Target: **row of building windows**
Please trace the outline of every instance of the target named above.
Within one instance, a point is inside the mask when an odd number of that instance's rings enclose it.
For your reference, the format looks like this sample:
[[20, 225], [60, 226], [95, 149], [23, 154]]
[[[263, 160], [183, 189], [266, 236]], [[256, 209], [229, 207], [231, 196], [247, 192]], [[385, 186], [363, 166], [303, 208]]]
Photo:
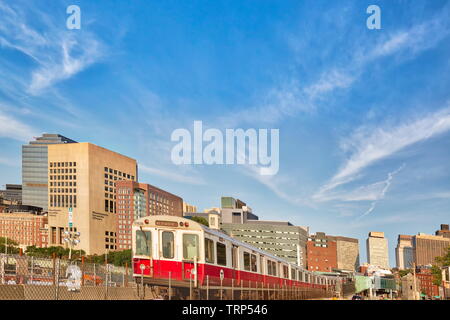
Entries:
[[49, 169], [49, 171], [51, 174], [55, 174], [70, 173], [76, 173], [76, 168], [71, 168], [67, 169], [68, 168], [64, 169]]
[[76, 166], [76, 162], [50, 162], [50, 167], [74, 167]]
[[50, 188], [49, 191], [51, 193], [76, 193], [76, 188]]
[[61, 187], [68, 186], [72, 187], [73, 185], [74, 187], [78, 185], [77, 184], [76, 181], [68, 181], [70, 182], [67, 181], [63, 182], [50, 182], [50, 186], [52, 187], [53, 186], [57, 187], [55, 186]]
[[124, 178], [134, 180], [134, 176], [130, 174], [125, 173], [121, 173], [123, 172], [111, 168], [105, 167], [104, 166], [104, 171], [112, 174], [117, 175]]
[[76, 180], [76, 175], [50, 175], [50, 180]]
[[77, 196], [75, 195], [55, 195], [51, 194], [50, 197], [50, 207], [72, 207], [76, 208], [77, 206]]

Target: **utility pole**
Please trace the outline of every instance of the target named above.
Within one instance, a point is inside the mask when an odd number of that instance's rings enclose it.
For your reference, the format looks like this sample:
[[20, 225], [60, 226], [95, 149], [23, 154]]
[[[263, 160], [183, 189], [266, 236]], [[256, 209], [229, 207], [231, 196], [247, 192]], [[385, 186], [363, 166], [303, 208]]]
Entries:
[[413, 291], [414, 299], [415, 300], [419, 300], [416, 297], [417, 292], [416, 277], [416, 265], [414, 261], [413, 263], [413, 285], [414, 293]]

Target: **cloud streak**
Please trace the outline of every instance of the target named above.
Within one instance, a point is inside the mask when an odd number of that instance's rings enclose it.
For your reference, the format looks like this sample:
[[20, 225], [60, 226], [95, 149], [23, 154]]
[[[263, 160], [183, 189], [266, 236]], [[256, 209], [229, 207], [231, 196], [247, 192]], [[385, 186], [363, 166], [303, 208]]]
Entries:
[[433, 137], [444, 133], [450, 130], [450, 106], [438, 111], [396, 126], [388, 128], [378, 128], [374, 130], [368, 130], [364, 128], [359, 128], [351, 138], [343, 144], [345, 149], [353, 149], [353, 153], [350, 157], [337, 173], [332, 177], [328, 183], [324, 185], [314, 197], [319, 200], [324, 197], [326, 192], [334, 189], [339, 186], [350, 182], [358, 178], [361, 171], [378, 161], [387, 158], [401, 150], [416, 143], [427, 140]]

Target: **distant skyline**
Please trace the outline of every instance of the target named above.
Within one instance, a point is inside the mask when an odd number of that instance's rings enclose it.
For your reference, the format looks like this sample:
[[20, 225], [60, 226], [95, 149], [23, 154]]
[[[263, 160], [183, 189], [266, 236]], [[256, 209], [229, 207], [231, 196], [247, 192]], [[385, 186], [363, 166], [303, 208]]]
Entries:
[[[200, 209], [220, 206], [220, 196], [233, 196], [246, 202], [262, 220], [288, 220], [293, 224], [310, 227], [310, 231], [359, 238], [361, 263], [367, 261], [365, 241], [370, 231], [383, 231], [389, 242], [390, 266], [395, 267], [395, 248], [398, 234], [434, 233], [440, 225], [450, 223], [450, 21], [450, 2], [445, 0], [389, 1], [268, 1], [131, 1], [0, 1], [0, 155], [0, 187], [8, 183], [21, 183], [21, 145], [44, 133], [57, 133], [80, 142], [90, 142], [136, 159], [139, 164], [139, 179], [174, 193]], [[262, 176], [252, 166], [226, 165], [173, 165], [170, 156], [172, 146], [170, 135], [177, 128], [192, 128], [195, 120], [202, 121], [205, 128], [229, 129], [279, 129], [280, 141], [279, 172], [273, 176]], [[381, 8], [382, 30], [370, 30], [366, 28], [367, 6], [376, 4]], [[66, 8], [73, 3], [81, 8], [81, 30], [66, 29]]]

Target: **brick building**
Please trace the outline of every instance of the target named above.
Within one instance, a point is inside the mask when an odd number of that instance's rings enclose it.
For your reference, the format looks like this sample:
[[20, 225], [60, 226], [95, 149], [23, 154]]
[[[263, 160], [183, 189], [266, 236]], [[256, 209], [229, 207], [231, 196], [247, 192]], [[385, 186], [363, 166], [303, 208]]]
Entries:
[[335, 237], [328, 236], [322, 232], [318, 232], [314, 235], [310, 235], [306, 245], [307, 255], [307, 268], [309, 271], [330, 272], [337, 268], [337, 242]]
[[450, 229], [448, 224], [441, 224], [440, 226], [440, 230], [437, 230], [435, 233], [435, 235], [440, 236], [442, 236], [446, 238], [450, 238]]
[[47, 247], [48, 243], [48, 234], [47, 229], [48, 219], [47, 215], [39, 215], [27, 212], [15, 212], [11, 213], [0, 213], [0, 237], [5, 237], [19, 243], [22, 248], [26, 248], [28, 246]]
[[421, 267], [416, 268], [416, 278], [420, 280], [419, 282], [420, 292], [425, 294], [429, 297], [439, 296], [439, 287], [433, 284], [433, 276], [431, 272], [431, 267], [425, 267], [421, 266]]
[[117, 235], [118, 244], [117, 249], [120, 250], [131, 249], [132, 242], [131, 235], [131, 228], [134, 220], [145, 216], [160, 215], [166, 215], [183, 216], [183, 202], [182, 198], [154, 186], [147, 184], [130, 181], [123, 181], [116, 181]]

